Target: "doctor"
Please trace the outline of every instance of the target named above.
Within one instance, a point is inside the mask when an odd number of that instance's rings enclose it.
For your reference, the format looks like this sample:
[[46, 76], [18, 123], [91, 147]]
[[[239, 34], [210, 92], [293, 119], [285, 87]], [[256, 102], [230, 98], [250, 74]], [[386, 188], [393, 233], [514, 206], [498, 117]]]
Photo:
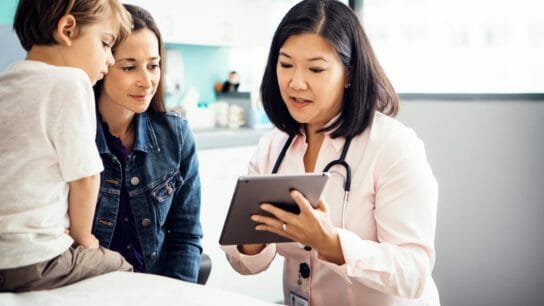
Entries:
[[362, 27], [353, 11], [339, 1], [305, 0], [294, 6], [282, 20], [273, 38], [261, 87], [264, 108], [276, 129], [262, 138], [249, 167], [249, 174], [268, 174], [273, 172], [288, 174], [329, 171], [331, 176], [323, 197], [315, 210], [297, 190], [291, 194], [302, 211], [296, 215], [264, 203], [260, 207], [274, 216], [252, 215], [257, 230], [268, 231], [290, 238], [298, 243], [241, 245], [224, 247], [228, 259], [235, 270], [242, 274], [256, 274], [266, 269], [277, 253], [285, 258], [283, 280], [285, 304], [297, 305], [439, 305], [438, 292], [431, 275], [435, 259], [434, 245], [437, 202], [437, 184], [427, 160], [423, 143], [412, 130], [390, 117], [397, 113], [399, 105], [396, 93], [377, 60]]

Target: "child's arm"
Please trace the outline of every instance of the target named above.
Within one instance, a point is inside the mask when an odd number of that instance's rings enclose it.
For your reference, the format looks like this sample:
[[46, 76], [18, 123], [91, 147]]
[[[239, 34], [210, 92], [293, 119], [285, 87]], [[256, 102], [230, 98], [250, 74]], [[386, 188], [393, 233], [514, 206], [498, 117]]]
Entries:
[[68, 200], [69, 204], [70, 234], [77, 244], [87, 248], [97, 248], [99, 245], [98, 241], [91, 232], [93, 219], [96, 207], [100, 176], [97, 174], [95, 175], [86, 177], [73, 181], [69, 183], [69, 195]]

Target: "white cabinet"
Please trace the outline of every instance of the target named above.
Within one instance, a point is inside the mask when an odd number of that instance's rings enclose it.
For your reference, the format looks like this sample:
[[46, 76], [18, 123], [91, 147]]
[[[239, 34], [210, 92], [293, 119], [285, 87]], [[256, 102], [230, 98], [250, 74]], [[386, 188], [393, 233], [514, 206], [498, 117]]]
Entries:
[[238, 176], [247, 174], [248, 163], [257, 146], [242, 146], [227, 148], [200, 150], [198, 152], [202, 190], [201, 221], [204, 233], [203, 244], [204, 251], [212, 258], [212, 270], [206, 286], [235, 292], [271, 302], [275, 302], [283, 300], [282, 285], [282, 271], [283, 257], [277, 256], [267, 270], [256, 275], [243, 276], [232, 269], [219, 245], [219, 239], [224, 221], [228, 210], [235, 185]]
[[226, 15], [224, 11], [226, 6], [226, 2], [194, 1], [156, 1], [154, 15], [164, 36], [165, 41], [171, 43], [179, 43], [205, 45], [228, 45], [232, 39], [230, 26], [222, 16]]
[[227, 1], [219, 0], [190, 1], [186, 0], [162, 0], [158, 1], [148, 0], [135, 0], [130, 2], [143, 7], [150, 11], [156, 20], [163, 35], [165, 42], [215, 46], [257, 46], [268, 45], [277, 25], [287, 10], [299, 1], [293, 0], [231, 0]]

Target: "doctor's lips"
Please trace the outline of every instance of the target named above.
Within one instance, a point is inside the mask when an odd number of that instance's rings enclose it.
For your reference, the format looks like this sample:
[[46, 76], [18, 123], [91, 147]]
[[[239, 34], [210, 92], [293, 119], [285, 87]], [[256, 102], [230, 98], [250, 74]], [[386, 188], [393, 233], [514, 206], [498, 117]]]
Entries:
[[307, 105], [313, 101], [306, 99], [298, 97], [290, 96], [291, 103], [296, 107], [303, 107]]

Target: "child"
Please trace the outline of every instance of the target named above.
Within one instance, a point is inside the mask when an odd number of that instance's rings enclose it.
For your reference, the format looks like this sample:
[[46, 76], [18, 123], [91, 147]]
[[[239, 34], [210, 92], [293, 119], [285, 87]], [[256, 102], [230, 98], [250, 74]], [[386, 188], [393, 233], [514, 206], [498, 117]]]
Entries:
[[132, 271], [132, 267], [118, 253], [99, 247], [97, 239], [91, 234], [91, 226], [98, 194], [99, 174], [103, 167], [94, 141], [96, 129], [96, 116], [92, 86], [108, 72], [108, 67], [115, 63], [110, 48], [130, 32], [131, 19], [118, 0], [50, 0], [47, 4], [33, 0], [19, 0], [14, 22], [14, 29], [27, 53], [26, 60], [15, 63], [0, 75], [0, 164], [3, 174], [0, 179], [0, 291], [15, 292], [53, 288], [112, 271]]

